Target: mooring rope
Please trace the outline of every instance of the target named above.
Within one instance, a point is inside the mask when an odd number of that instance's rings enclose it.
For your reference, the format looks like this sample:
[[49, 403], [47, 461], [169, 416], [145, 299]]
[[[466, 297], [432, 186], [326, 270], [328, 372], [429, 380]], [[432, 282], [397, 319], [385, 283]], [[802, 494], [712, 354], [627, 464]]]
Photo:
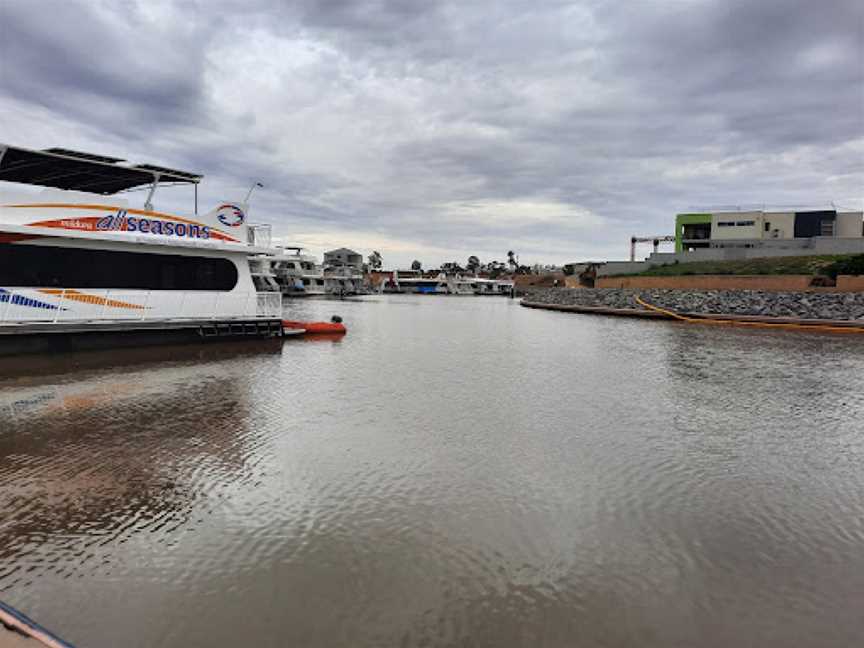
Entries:
[[745, 321], [739, 320], [689, 317], [644, 301], [637, 295], [634, 300], [643, 307], [649, 310], [661, 313], [676, 320], [692, 323], [726, 326], [735, 326], [776, 329], [803, 330], [812, 330], [845, 333], [864, 333], [864, 327], [850, 326], [850, 327], [819, 324], [779, 323]]

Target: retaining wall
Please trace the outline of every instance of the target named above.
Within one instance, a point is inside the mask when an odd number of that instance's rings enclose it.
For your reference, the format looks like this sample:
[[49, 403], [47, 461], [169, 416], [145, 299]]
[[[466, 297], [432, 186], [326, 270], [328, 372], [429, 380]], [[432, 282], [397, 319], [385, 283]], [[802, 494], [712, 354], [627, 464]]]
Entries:
[[[753, 290], [791, 292], [805, 291], [811, 288], [812, 275], [687, 275], [685, 276], [657, 277], [646, 276], [642, 277], [598, 277], [595, 283], [596, 288], [702, 290]], [[852, 279], [864, 279], [864, 277], [855, 277]]]
[[836, 290], [842, 292], [864, 292], [864, 276], [858, 275], [838, 275], [836, 285]]

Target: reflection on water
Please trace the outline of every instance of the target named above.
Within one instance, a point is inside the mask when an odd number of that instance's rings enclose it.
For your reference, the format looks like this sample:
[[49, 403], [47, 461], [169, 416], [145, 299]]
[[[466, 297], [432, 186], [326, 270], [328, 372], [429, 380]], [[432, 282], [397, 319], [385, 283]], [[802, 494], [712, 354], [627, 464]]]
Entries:
[[864, 345], [850, 337], [736, 330], [531, 311], [503, 299], [391, 296], [351, 302], [297, 302], [292, 319], [344, 317], [350, 333], [342, 340], [287, 340], [284, 345], [225, 345], [71, 356], [0, 367], [0, 596], [83, 646], [282, 645], [323, 646], [486, 646], [853, 645], [861, 633], [860, 594], [864, 589], [864, 439]]

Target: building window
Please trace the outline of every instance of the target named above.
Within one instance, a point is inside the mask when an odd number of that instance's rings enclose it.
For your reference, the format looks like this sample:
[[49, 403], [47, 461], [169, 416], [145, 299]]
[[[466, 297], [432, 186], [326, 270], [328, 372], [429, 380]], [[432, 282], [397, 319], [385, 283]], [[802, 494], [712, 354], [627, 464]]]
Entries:
[[42, 288], [164, 290], [211, 291], [230, 291], [237, 285], [238, 274], [235, 264], [228, 259], [190, 256], [71, 248], [37, 245], [1, 243], [0, 248], [0, 286]]
[[770, 230], [770, 222], [766, 221], [765, 220], [764, 226], [764, 230], [765, 232], [769, 232]]
[[751, 220], [745, 220], [743, 221], [738, 221], [734, 224], [737, 226], [748, 227], [754, 226], [755, 225], [755, 221]]
[[718, 227], [730, 227], [735, 226], [735, 222], [729, 221], [719, 221], [718, 223]]

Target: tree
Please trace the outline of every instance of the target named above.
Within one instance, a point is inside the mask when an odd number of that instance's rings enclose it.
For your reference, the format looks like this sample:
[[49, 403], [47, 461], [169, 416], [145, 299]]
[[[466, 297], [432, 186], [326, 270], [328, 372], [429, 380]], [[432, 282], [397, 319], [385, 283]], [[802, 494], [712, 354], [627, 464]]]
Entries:
[[518, 265], [518, 259], [513, 251], [509, 250], [507, 253], [508, 262], [507, 262], [511, 269], [515, 269]]
[[490, 278], [497, 278], [503, 271], [507, 267], [505, 263], [498, 261], [492, 261], [488, 263], [487, 268]]
[[411, 269], [415, 271], [421, 271], [422, 269], [422, 263], [418, 260], [414, 260], [411, 265]]
[[368, 256], [368, 261], [369, 267], [373, 270], [379, 270], [382, 266], [382, 259], [381, 255], [378, 251], [374, 251]]
[[473, 255], [468, 258], [466, 266], [467, 270], [475, 273], [480, 266], [480, 259], [475, 255]]

